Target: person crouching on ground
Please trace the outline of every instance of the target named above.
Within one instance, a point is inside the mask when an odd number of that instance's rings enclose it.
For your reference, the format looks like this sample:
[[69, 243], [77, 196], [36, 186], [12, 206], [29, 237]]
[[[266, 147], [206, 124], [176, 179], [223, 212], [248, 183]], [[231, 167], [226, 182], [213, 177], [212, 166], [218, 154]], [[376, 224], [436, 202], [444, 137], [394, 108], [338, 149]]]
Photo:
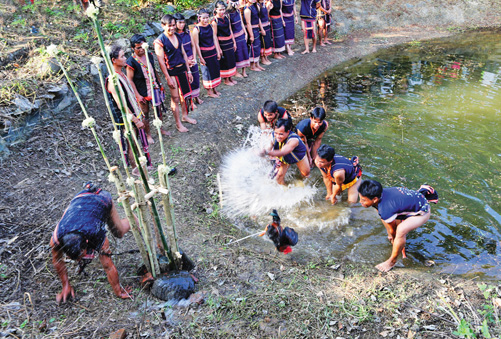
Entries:
[[358, 199], [358, 192], [357, 190], [360, 185], [359, 177], [361, 176], [361, 171], [359, 167], [355, 166], [351, 160], [340, 155], [336, 155], [334, 148], [324, 144], [319, 147], [315, 161], [316, 166], [320, 169], [327, 191], [326, 200], [330, 200], [332, 204], [336, 204], [338, 201], [337, 197], [343, 193], [341, 192], [348, 189], [348, 198], [347, 203], [352, 204], [357, 203]]
[[383, 188], [381, 184], [374, 180], [364, 180], [358, 189], [360, 198], [361, 205], [366, 208], [371, 206], [377, 209], [382, 222], [386, 229], [389, 241], [392, 243], [392, 252], [390, 258], [384, 262], [377, 265], [376, 268], [383, 272], [387, 272], [395, 266], [398, 255], [402, 252], [405, 258], [404, 250], [406, 242], [406, 236], [410, 231], [414, 230], [423, 225], [429, 220], [431, 213], [429, 202], [438, 202], [438, 195], [434, 189], [427, 185], [421, 186], [420, 190], [416, 191], [401, 187], [397, 187]]
[[127, 219], [120, 219], [110, 193], [89, 182], [85, 184], [84, 189], [77, 194], [71, 201], [54, 231], [50, 243], [52, 250], [52, 259], [53, 265], [62, 283], [62, 292], [56, 295], [57, 303], [75, 297], [75, 292], [69, 281], [66, 265], [63, 258], [63, 254], [76, 261], [82, 266], [83, 260], [90, 260], [94, 257], [94, 253], [98, 253], [109, 282], [116, 296], [123, 299], [131, 298], [131, 287], [123, 288], [120, 284], [117, 270], [111, 259], [111, 253], [108, 239], [106, 235], [106, 224], [115, 237], [122, 238], [130, 229], [130, 225]]
[[325, 119], [326, 115], [325, 109], [321, 107], [317, 107], [312, 110], [309, 119], [305, 119], [299, 122], [296, 127], [297, 133], [301, 138], [305, 144], [309, 148], [307, 153], [310, 165], [310, 168], [313, 167], [317, 152], [318, 149], [321, 144], [323, 136], [328, 128], [328, 123]]
[[268, 149], [263, 149], [260, 154], [278, 158], [276, 163], [278, 167], [276, 178], [278, 184], [285, 185], [285, 176], [291, 164], [296, 164], [303, 177], [308, 177], [310, 173], [310, 168], [306, 154], [307, 148], [298, 135], [291, 131], [292, 127], [292, 122], [288, 119], [279, 119], [276, 124], [272, 136], [273, 139]]

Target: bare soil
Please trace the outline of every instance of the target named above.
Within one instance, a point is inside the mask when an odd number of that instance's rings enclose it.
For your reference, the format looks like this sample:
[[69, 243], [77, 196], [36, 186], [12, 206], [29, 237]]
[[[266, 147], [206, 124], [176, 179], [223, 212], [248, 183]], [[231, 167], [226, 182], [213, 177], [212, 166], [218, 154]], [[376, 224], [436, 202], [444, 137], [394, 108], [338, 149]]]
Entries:
[[[266, 72], [253, 73], [234, 87], [221, 86], [222, 96], [218, 99], [207, 98], [192, 115], [200, 122], [184, 135], [175, 131], [172, 116], [164, 119], [173, 135], [165, 141], [170, 165], [177, 167], [178, 173], [171, 179], [180, 244], [197, 265], [194, 273], [199, 279], [198, 288], [204, 302], [200, 304], [169, 306], [141, 289], [136, 271], [141, 264], [139, 255], [127, 253], [113, 256], [123, 284], [133, 286], [134, 300], [120, 300], [115, 297], [97, 260], [86, 268], [87, 275], [69, 274], [78, 298], [63, 305], [57, 305], [55, 298], [61, 287], [51, 263], [49, 241], [51, 232], [71, 198], [86, 180], [99, 181], [105, 189], [115, 193], [114, 187], [108, 182], [106, 169], [89, 131], [81, 128], [82, 114], [77, 107], [69, 115], [47, 119], [36, 125], [25, 140], [9, 147], [12, 154], [0, 161], [0, 336], [32, 338], [80, 338], [107, 337], [116, 330], [126, 329], [127, 338], [194, 337], [225, 337], [248, 338], [276, 337], [349, 338], [401, 337], [412, 338], [445, 338], [467, 333], [465, 327], [458, 329], [460, 317], [480, 336], [488, 336], [481, 329], [483, 320], [488, 316], [487, 331], [493, 336], [500, 336], [498, 312], [500, 304], [498, 287], [459, 277], [431, 275], [426, 272], [399, 268], [383, 275], [370, 266], [339, 260], [312, 261], [308, 256], [296, 254], [285, 256], [276, 253], [271, 244], [252, 239], [237, 246], [224, 246], [229, 241], [246, 235], [218, 212], [216, 175], [222, 156], [242, 142], [247, 126], [256, 124], [256, 113], [266, 99], [283, 100], [303, 87], [324, 71], [339, 63], [397, 44], [450, 35], [447, 27], [402, 25], [377, 30], [359, 29], [342, 36], [331, 46], [319, 48], [319, 54], [300, 55], [302, 42], [295, 44], [295, 55], [269, 65]], [[118, 151], [111, 137], [112, 131], [99, 87], [93, 82], [93, 91], [86, 99], [89, 110], [98, 123], [98, 130], [109, 157], [117, 163]], [[111, 239], [112, 253], [119, 254], [136, 247], [131, 234], [120, 240]], [[151, 152], [153, 159], [159, 160], [159, 145], [155, 144]]]

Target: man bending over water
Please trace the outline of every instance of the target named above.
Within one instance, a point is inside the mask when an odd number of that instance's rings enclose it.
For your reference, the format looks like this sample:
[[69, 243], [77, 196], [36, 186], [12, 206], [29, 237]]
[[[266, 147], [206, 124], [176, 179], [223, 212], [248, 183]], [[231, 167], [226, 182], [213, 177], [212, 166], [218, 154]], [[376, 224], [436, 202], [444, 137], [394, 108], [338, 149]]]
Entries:
[[372, 207], [376, 208], [387, 231], [388, 237], [393, 246], [390, 258], [384, 262], [377, 265], [376, 268], [383, 272], [387, 272], [393, 268], [396, 263], [398, 255], [404, 250], [406, 242], [406, 235], [411, 231], [423, 225], [429, 220], [431, 212], [429, 202], [438, 202], [438, 195], [433, 188], [427, 185], [422, 185], [419, 191], [415, 191], [402, 187], [392, 187], [383, 189], [381, 184], [374, 180], [364, 180], [358, 189], [362, 207]]
[[299, 136], [291, 131], [292, 127], [292, 122], [288, 119], [278, 119], [273, 132], [272, 133], [272, 142], [268, 148], [261, 151], [261, 155], [268, 155], [277, 158], [278, 170], [276, 177], [277, 182], [282, 185], [286, 185], [284, 179], [290, 164], [296, 164], [299, 170], [304, 177], [307, 177], [310, 173], [310, 168], [307, 156], [306, 157], [307, 148]]

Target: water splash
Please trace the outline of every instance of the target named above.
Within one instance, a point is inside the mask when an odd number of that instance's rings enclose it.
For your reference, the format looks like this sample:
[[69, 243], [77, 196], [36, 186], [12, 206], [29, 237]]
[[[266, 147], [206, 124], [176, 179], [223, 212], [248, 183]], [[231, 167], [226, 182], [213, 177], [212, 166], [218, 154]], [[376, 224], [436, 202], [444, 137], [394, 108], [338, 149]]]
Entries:
[[258, 127], [251, 126], [243, 147], [236, 149], [224, 157], [221, 168], [221, 186], [223, 193], [223, 212], [230, 216], [257, 216], [265, 214], [272, 209], [277, 209], [282, 213], [300, 204], [311, 203], [317, 189], [310, 181], [296, 178], [297, 170], [293, 166], [289, 169], [286, 179], [288, 186], [281, 186], [268, 176], [272, 169], [272, 162], [258, 155], [257, 151], [272, 141], [268, 133], [262, 133]]

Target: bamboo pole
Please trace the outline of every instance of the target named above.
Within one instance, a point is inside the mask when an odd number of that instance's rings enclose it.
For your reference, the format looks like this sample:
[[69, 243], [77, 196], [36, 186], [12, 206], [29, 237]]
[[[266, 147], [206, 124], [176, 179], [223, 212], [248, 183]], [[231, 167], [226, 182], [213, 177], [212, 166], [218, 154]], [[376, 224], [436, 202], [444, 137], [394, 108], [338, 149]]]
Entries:
[[[90, 17], [94, 25], [98, 38], [99, 45], [103, 56], [106, 62], [107, 67], [112, 79], [112, 83], [117, 93], [121, 93], [118, 96], [120, 103], [120, 107], [126, 130], [126, 135], [131, 147], [134, 158], [138, 166], [139, 173], [144, 187], [145, 193], [149, 193], [150, 191], [147, 174], [145, 167], [145, 158], [141, 151], [134, 134], [131, 130], [131, 122], [125, 110], [125, 106], [122, 99], [122, 93], [121, 88], [118, 84], [118, 79], [109, 56], [106, 52], [98, 18], [97, 17], [99, 10], [89, 4], [89, 9], [86, 14]], [[160, 220], [156, 206], [155, 201], [151, 199], [151, 207], [153, 214], [153, 219], [160, 232], [161, 226]], [[168, 247], [163, 231], [160, 235], [164, 248]], [[140, 161], [138, 154], [139, 153], [143, 161]], [[136, 144], [133, 143], [134, 140]]]

